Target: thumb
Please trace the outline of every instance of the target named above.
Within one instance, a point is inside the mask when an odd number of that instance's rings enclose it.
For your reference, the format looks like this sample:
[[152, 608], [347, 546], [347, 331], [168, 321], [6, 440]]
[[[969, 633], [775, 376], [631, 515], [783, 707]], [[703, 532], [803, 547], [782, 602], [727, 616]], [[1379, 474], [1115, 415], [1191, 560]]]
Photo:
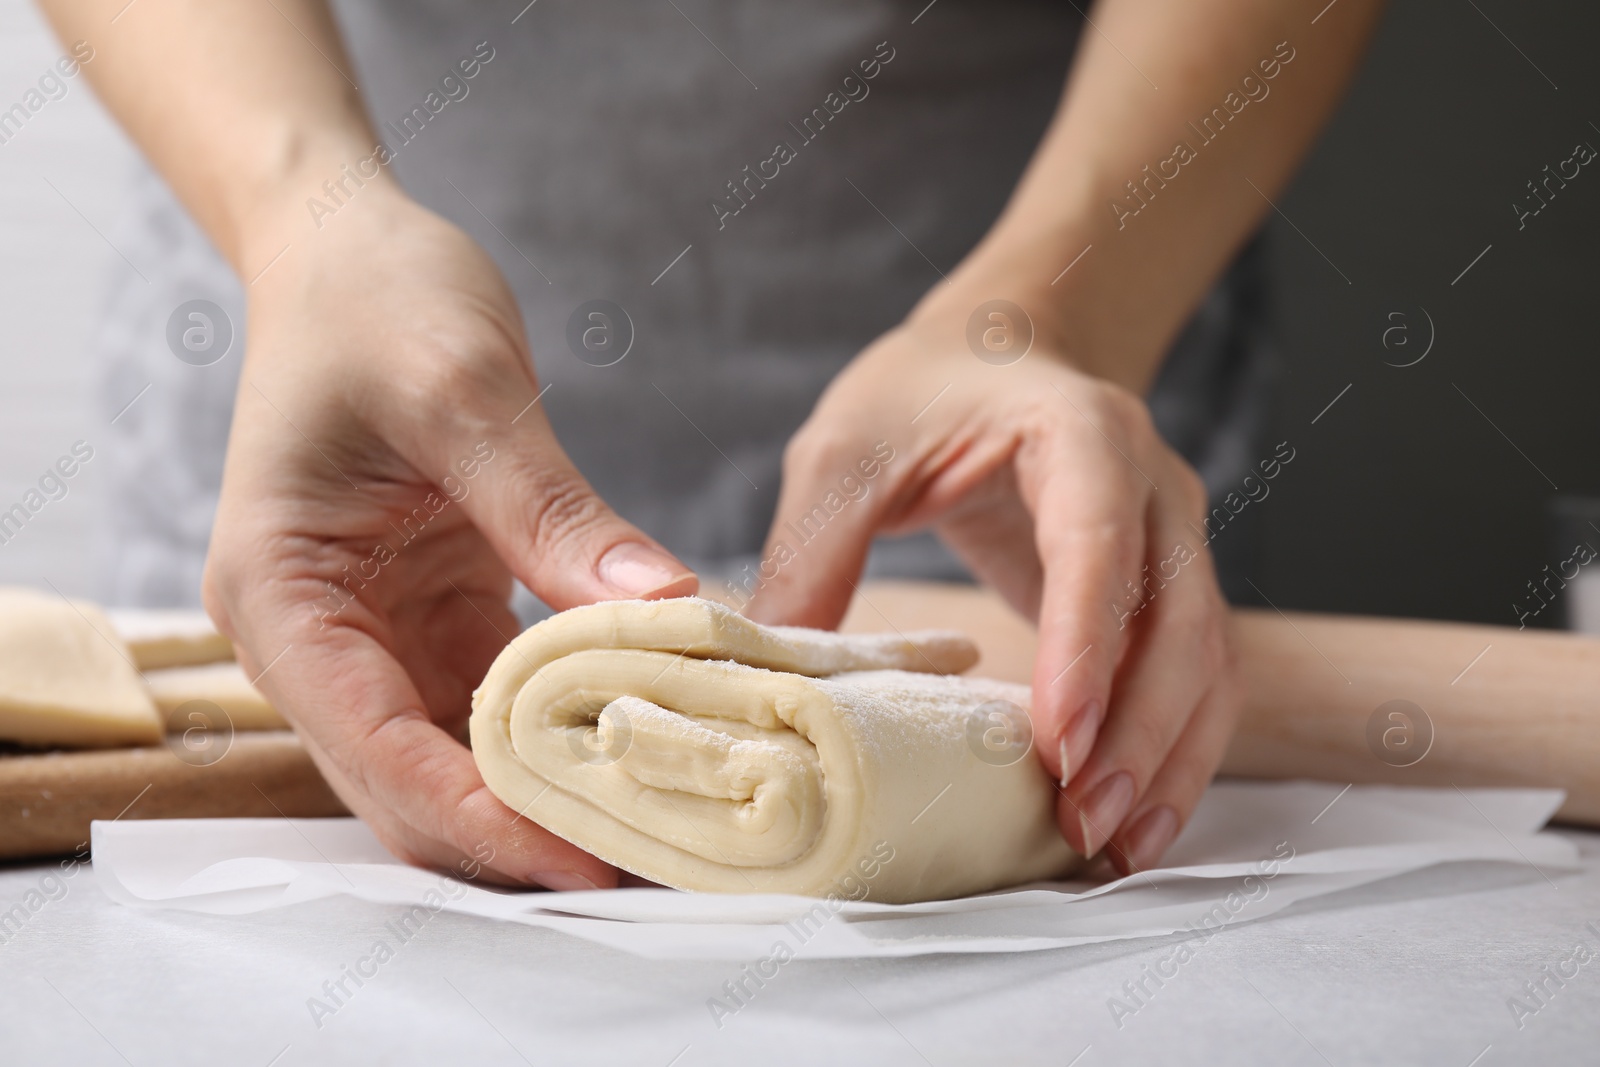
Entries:
[[456, 500], [511, 570], [535, 595], [556, 610], [609, 599], [682, 597], [697, 592], [698, 578], [681, 561], [606, 505], [563, 452], [541, 410], [529, 410], [499, 431], [480, 424], [473, 434], [455, 438], [445, 469], [429, 472], [450, 498]]
[[746, 583], [751, 599], [743, 610], [753, 621], [833, 629], [843, 619], [866, 561], [874, 535], [889, 507], [891, 489], [883, 470], [895, 457], [895, 449], [886, 441], [857, 446], [857, 451], [838, 444], [814, 446], [803, 432], [792, 441], [784, 459], [784, 477], [779, 503], [760, 563]]

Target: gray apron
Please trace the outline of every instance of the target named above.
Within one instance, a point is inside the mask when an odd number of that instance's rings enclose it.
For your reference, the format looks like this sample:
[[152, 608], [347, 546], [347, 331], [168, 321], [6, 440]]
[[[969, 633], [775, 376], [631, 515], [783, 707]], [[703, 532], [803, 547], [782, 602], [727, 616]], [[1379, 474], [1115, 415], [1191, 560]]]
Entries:
[[[549, 418], [569, 455], [610, 505], [702, 572], [733, 574], [759, 553], [778, 496], [782, 447], [827, 384], [861, 348], [897, 322], [976, 243], [1000, 211], [1056, 108], [1078, 32], [1078, 15], [1061, 3], [898, 0], [676, 0], [675, 4], [542, 0], [530, 6], [364, 0], [336, 4], [366, 106], [407, 191], [475, 236], [498, 262], [521, 303]], [[244, 335], [241, 286], [158, 179], [146, 171], [135, 209], [114, 238], [149, 279], [119, 278], [97, 341], [102, 405], [110, 418], [147, 384], [151, 387], [117, 419], [106, 455], [115, 489], [102, 555], [108, 603], [149, 605], [194, 604], [216, 499], [243, 342], [211, 366], [191, 366], [168, 350], [167, 319], [185, 300], [211, 299]], [[1159, 428], [1220, 494], [1232, 489], [1255, 457], [1267, 359], [1251, 313], [1260, 296], [1252, 251], [1209, 297], [1172, 353], [1150, 398]], [[868, 572], [877, 577], [963, 578], [962, 568], [930, 535], [880, 542]], [[619, 363], [568, 342], [575, 311], [597, 299], [625, 308], [633, 343]], [[478, 60], [474, 77], [461, 78], [460, 61]]]

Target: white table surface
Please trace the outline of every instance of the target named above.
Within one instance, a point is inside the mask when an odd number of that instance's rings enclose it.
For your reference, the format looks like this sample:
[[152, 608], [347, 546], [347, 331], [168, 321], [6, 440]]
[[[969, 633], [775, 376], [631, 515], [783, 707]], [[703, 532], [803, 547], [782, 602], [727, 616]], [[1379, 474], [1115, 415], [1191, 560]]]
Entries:
[[[1232, 926], [1202, 946], [1135, 1014], [1115, 1025], [1107, 1000], [1178, 946], [1181, 935], [1025, 954], [789, 963], [719, 1030], [706, 1004], [738, 970], [728, 963], [646, 961], [546, 930], [439, 913], [319, 1028], [306, 1002], [370, 947], [397, 909], [337, 898], [239, 917], [130, 909], [107, 901], [86, 868], [0, 946], [0, 1062], [7, 1065], [224, 1064], [627, 1064], [656, 1067], [743, 1063], [1005, 1064], [1439, 1064], [1461, 1067], [1519, 1063], [1600, 1063], [1600, 934], [1600, 854], [1600, 834], [1573, 832], [1585, 867], [1565, 874], [1499, 864], [1436, 868], [1294, 906], [1280, 915]], [[1581, 942], [1597, 953], [1519, 1029], [1506, 1002]], [[0, 868], [0, 910], [22, 899], [52, 866]]]

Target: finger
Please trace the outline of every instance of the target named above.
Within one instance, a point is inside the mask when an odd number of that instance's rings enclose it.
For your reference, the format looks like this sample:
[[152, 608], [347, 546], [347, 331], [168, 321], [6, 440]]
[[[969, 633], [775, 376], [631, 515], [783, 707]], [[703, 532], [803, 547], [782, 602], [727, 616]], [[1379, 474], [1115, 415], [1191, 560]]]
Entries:
[[[428, 720], [422, 699], [400, 665], [374, 636], [356, 626], [375, 627], [367, 612], [356, 607], [324, 631], [303, 627], [262, 683], [274, 705], [293, 710], [296, 726], [342, 799], [390, 841], [403, 843], [413, 857], [446, 866], [463, 854], [478, 854], [485, 843], [496, 852], [495, 868], [518, 880], [562, 889], [614, 884], [615, 874], [609, 866], [512, 811], [487, 789], [469, 751]], [[246, 634], [249, 647], [261, 647], [254, 634]], [[247, 608], [240, 616], [255, 618]]]
[[1188, 820], [1220, 764], [1237, 719], [1238, 698], [1231, 683], [1224, 679], [1206, 695], [1153, 779], [1152, 784], [1106, 849], [1114, 865], [1123, 875], [1154, 868]]
[[473, 394], [473, 411], [443, 414], [427, 435], [407, 443], [407, 458], [460, 505], [516, 576], [547, 604], [558, 610], [606, 599], [688, 596], [698, 588], [698, 578], [681, 561], [606, 505], [570, 461], [554, 436], [529, 378]]
[[[497, 854], [487, 842], [480, 844], [476, 855], [467, 855], [458, 850], [424, 838], [413, 829], [391, 819], [365, 820], [380, 844], [397, 858], [412, 865], [440, 870], [462, 879], [511, 888], [527, 888], [527, 880], [501, 872], [493, 866]], [[574, 882], [570, 889], [584, 889], [583, 885]]]
[[1194, 536], [1179, 539], [1165, 522], [1152, 539], [1152, 576], [1137, 617], [1138, 635], [1119, 674], [1110, 707], [1087, 759], [1068, 784], [1063, 832], [1084, 855], [1094, 856], [1118, 831], [1145, 794], [1203, 696], [1212, 688], [1225, 663], [1225, 611], [1215, 590], [1208, 554], [1193, 546]]
[[778, 507], [761, 561], [747, 581], [735, 583], [751, 598], [742, 610], [756, 622], [835, 628], [848, 608], [883, 513], [890, 502], [893, 483], [886, 471], [896, 458], [896, 449], [886, 440], [867, 442], [828, 440], [815, 428], [804, 428], [785, 451], [783, 481]]
[[1151, 490], [1132, 458], [1121, 457], [1077, 413], [1066, 414], [1075, 432], [1034, 454], [1019, 453], [1019, 479], [1035, 515], [1035, 538], [1045, 577], [1039, 612], [1039, 649], [1034, 671], [1032, 716], [1043, 762], [1063, 784], [1074, 777], [1073, 753], [1088, 752], [1110, 700], [1113, 678], [1132, 634], [1128, 616], [1137, 603], [1130, 592], [1130, 580], [1139, 576], [1145, 549], [1145, 509]]
[[324, 777], [341, 797], [353, 813], [362, 818], [382, 845], [397, 858], [412, 865], [444, 871], [456, 876], [502, 886], [524, 888], [531, 884], [569, 891], [595, 888], [588, 876], [574, 877], [555, 871], [530, 876], [516, 854], [506, 858], [500, 851], [501, 841], [488, 837], [479, 838], [470, 854], [455, 845], [435, 840], [400, 820], [354, 788], [314, 741], [307, 738], [304, 743]]

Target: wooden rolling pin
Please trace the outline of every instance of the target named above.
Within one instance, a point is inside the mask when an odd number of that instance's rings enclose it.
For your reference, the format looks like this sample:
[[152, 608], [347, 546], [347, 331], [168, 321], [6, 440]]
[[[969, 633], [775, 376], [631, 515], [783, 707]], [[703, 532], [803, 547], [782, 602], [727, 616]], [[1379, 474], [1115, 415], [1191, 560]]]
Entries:
[[[1240, 777], [1445, 786], [1529, 786], [1565, 788], [1568, 796], [1557, 817], [1564, 821], [1600, 826], [1600, 640], [1590, 636], [1475, 625], [1240, 609], [1233, 614], [1245, 691], [1243, 715], [1220, 772]], [[917, 583], [875, 583], [862, 588], [842, 628], [856, 632], [940, 628], [963, 630], [975, 637], [983, 655], [974, 673], [1029, 684], [1036, 641], [1035, 630], [992, 593], [971, 587]]]
[[208, 765], [183, 760], [165, 745], [139, 748], [0, 756], [0, 858], [11, 859], [72, 853], [88, 840], [91, 819], [210, 817], [320, 817], [348, 814], [291, 732], [236, 733], [224, 757]]
[[[1337, 782], [1473, 786], [1558, 786], [1569, 792], [1560, 819], [1600, 826], [1600, 641], [1583, 636], [1471, 625], [1241, 610], [1233, 613], [1246, 690], [1244, 713], [1221, 773], [1256, 778], [1314, 778]], [[321, 817], [347, 814], [292, 733], [237, 733], [225, 758], [206, 766], [184, 761], [166, 747], [0, 756], [0, 859], [72, 853], [87, 839], [91, 819], [185, 817]], [[1027, 684], [1031, 679], [1036, 632], [993, 594], [970, 586], [872, 582], [858, 594], [841, 629], [852, 632], [952, 628], [974, 635], [983, 657], [975, 673]]]
[[1557, 817], [1563, 821], [1600, 826], [1600, 640], [1586, 635], [1452, 623], [1243, 610], [1234, 613], [1247, 692], [1243, 717], [1221, 771], [1245, 777], [1311, 777], [1340, 782], [1459, 786], [1531, 786], [1564, 788], [1568, 796]]

